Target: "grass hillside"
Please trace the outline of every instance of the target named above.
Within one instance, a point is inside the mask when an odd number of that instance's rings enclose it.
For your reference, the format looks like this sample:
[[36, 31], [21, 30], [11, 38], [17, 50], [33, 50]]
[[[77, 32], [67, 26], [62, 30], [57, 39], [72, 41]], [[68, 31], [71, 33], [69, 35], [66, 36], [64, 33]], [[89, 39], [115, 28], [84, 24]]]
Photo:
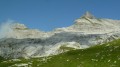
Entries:
[[24, 66], [29, 67], [120, 67], [120, 40], [114, 40], [114, 41], [101, 45], [94, 46], [90, 48], [86, 49], [74, 50], [68, 52], [53, 56], [49, 57], [38, 58], [24, 59], [20, 59], [6, 60], [5, 62], [5, 60], [0, 63], [0, 67], [9, 67], [7, 66], [14, 67], [26, 67]]
[[4, 59], [4, 58], [0, 56], [0, 61], [1, 63]]

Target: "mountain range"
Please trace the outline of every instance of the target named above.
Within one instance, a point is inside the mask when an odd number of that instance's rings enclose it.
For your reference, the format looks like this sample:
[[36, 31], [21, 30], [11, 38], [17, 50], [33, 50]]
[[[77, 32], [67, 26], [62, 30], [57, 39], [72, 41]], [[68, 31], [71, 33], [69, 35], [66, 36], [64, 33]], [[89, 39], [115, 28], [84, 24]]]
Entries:
[[115, 40], [120, 38], [120, 20], [116, 20], [101, 18], [97, 18], [88, 12], [87, 11], [84, 15], [77, 19], [76, 19], [74, 24], [68, 27], [58, 28], [55, 29], [51, 31], [47, 32], [42, 31], [35, 29], [31, 29], [27, 28], [24, 24], [16, 23], [7, 23], [2, 25], [0, 30], [0, 56], [6, 58], [18, 58], [22, 57], [26, 58], [33, 57], [38, 57], [49, 56], [58, 54], [71, 50], [81, 49], [85, 49], [91, 47], [95, 45], [101, 44]]

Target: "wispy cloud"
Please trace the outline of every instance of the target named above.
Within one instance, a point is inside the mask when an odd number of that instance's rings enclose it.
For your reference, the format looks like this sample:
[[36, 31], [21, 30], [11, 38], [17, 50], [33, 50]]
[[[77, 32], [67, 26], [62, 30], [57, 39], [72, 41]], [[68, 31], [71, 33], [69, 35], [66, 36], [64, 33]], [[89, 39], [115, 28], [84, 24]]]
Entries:
[[0, 39], [3, 38], [8, 37], [6, 36], [12, 35], [12, 31], [13, 31], [11, 28], [11, 27], [14, 22], [13, 20], [8, 20], [5, 22], [1, 23], [0, 28]]

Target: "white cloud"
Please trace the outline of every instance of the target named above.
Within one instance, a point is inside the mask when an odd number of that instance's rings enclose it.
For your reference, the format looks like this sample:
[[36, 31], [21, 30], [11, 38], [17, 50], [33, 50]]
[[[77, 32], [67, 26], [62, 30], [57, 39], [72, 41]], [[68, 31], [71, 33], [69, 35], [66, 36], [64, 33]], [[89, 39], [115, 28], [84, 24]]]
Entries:
[[15, 22], [11, 20], [9, 20], [5, 22], [0, 25], [0, 39], [2, 38], [6, 38], [5, 37], [12, 34], [11, 24]]

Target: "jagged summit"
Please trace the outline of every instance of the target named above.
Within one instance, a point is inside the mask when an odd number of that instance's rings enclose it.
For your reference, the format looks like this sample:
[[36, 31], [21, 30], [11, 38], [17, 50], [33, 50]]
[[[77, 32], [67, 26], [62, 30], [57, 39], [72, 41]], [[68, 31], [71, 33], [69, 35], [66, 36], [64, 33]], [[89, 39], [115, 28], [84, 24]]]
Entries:
[[23, 24], [17, 23], [13, 23], [12, 26], [13, 29], [27, 29], [27, 27]]
[[95, 18], [91, 13], [87, 11], [81, 18], [87, 18], [94, 19]]

